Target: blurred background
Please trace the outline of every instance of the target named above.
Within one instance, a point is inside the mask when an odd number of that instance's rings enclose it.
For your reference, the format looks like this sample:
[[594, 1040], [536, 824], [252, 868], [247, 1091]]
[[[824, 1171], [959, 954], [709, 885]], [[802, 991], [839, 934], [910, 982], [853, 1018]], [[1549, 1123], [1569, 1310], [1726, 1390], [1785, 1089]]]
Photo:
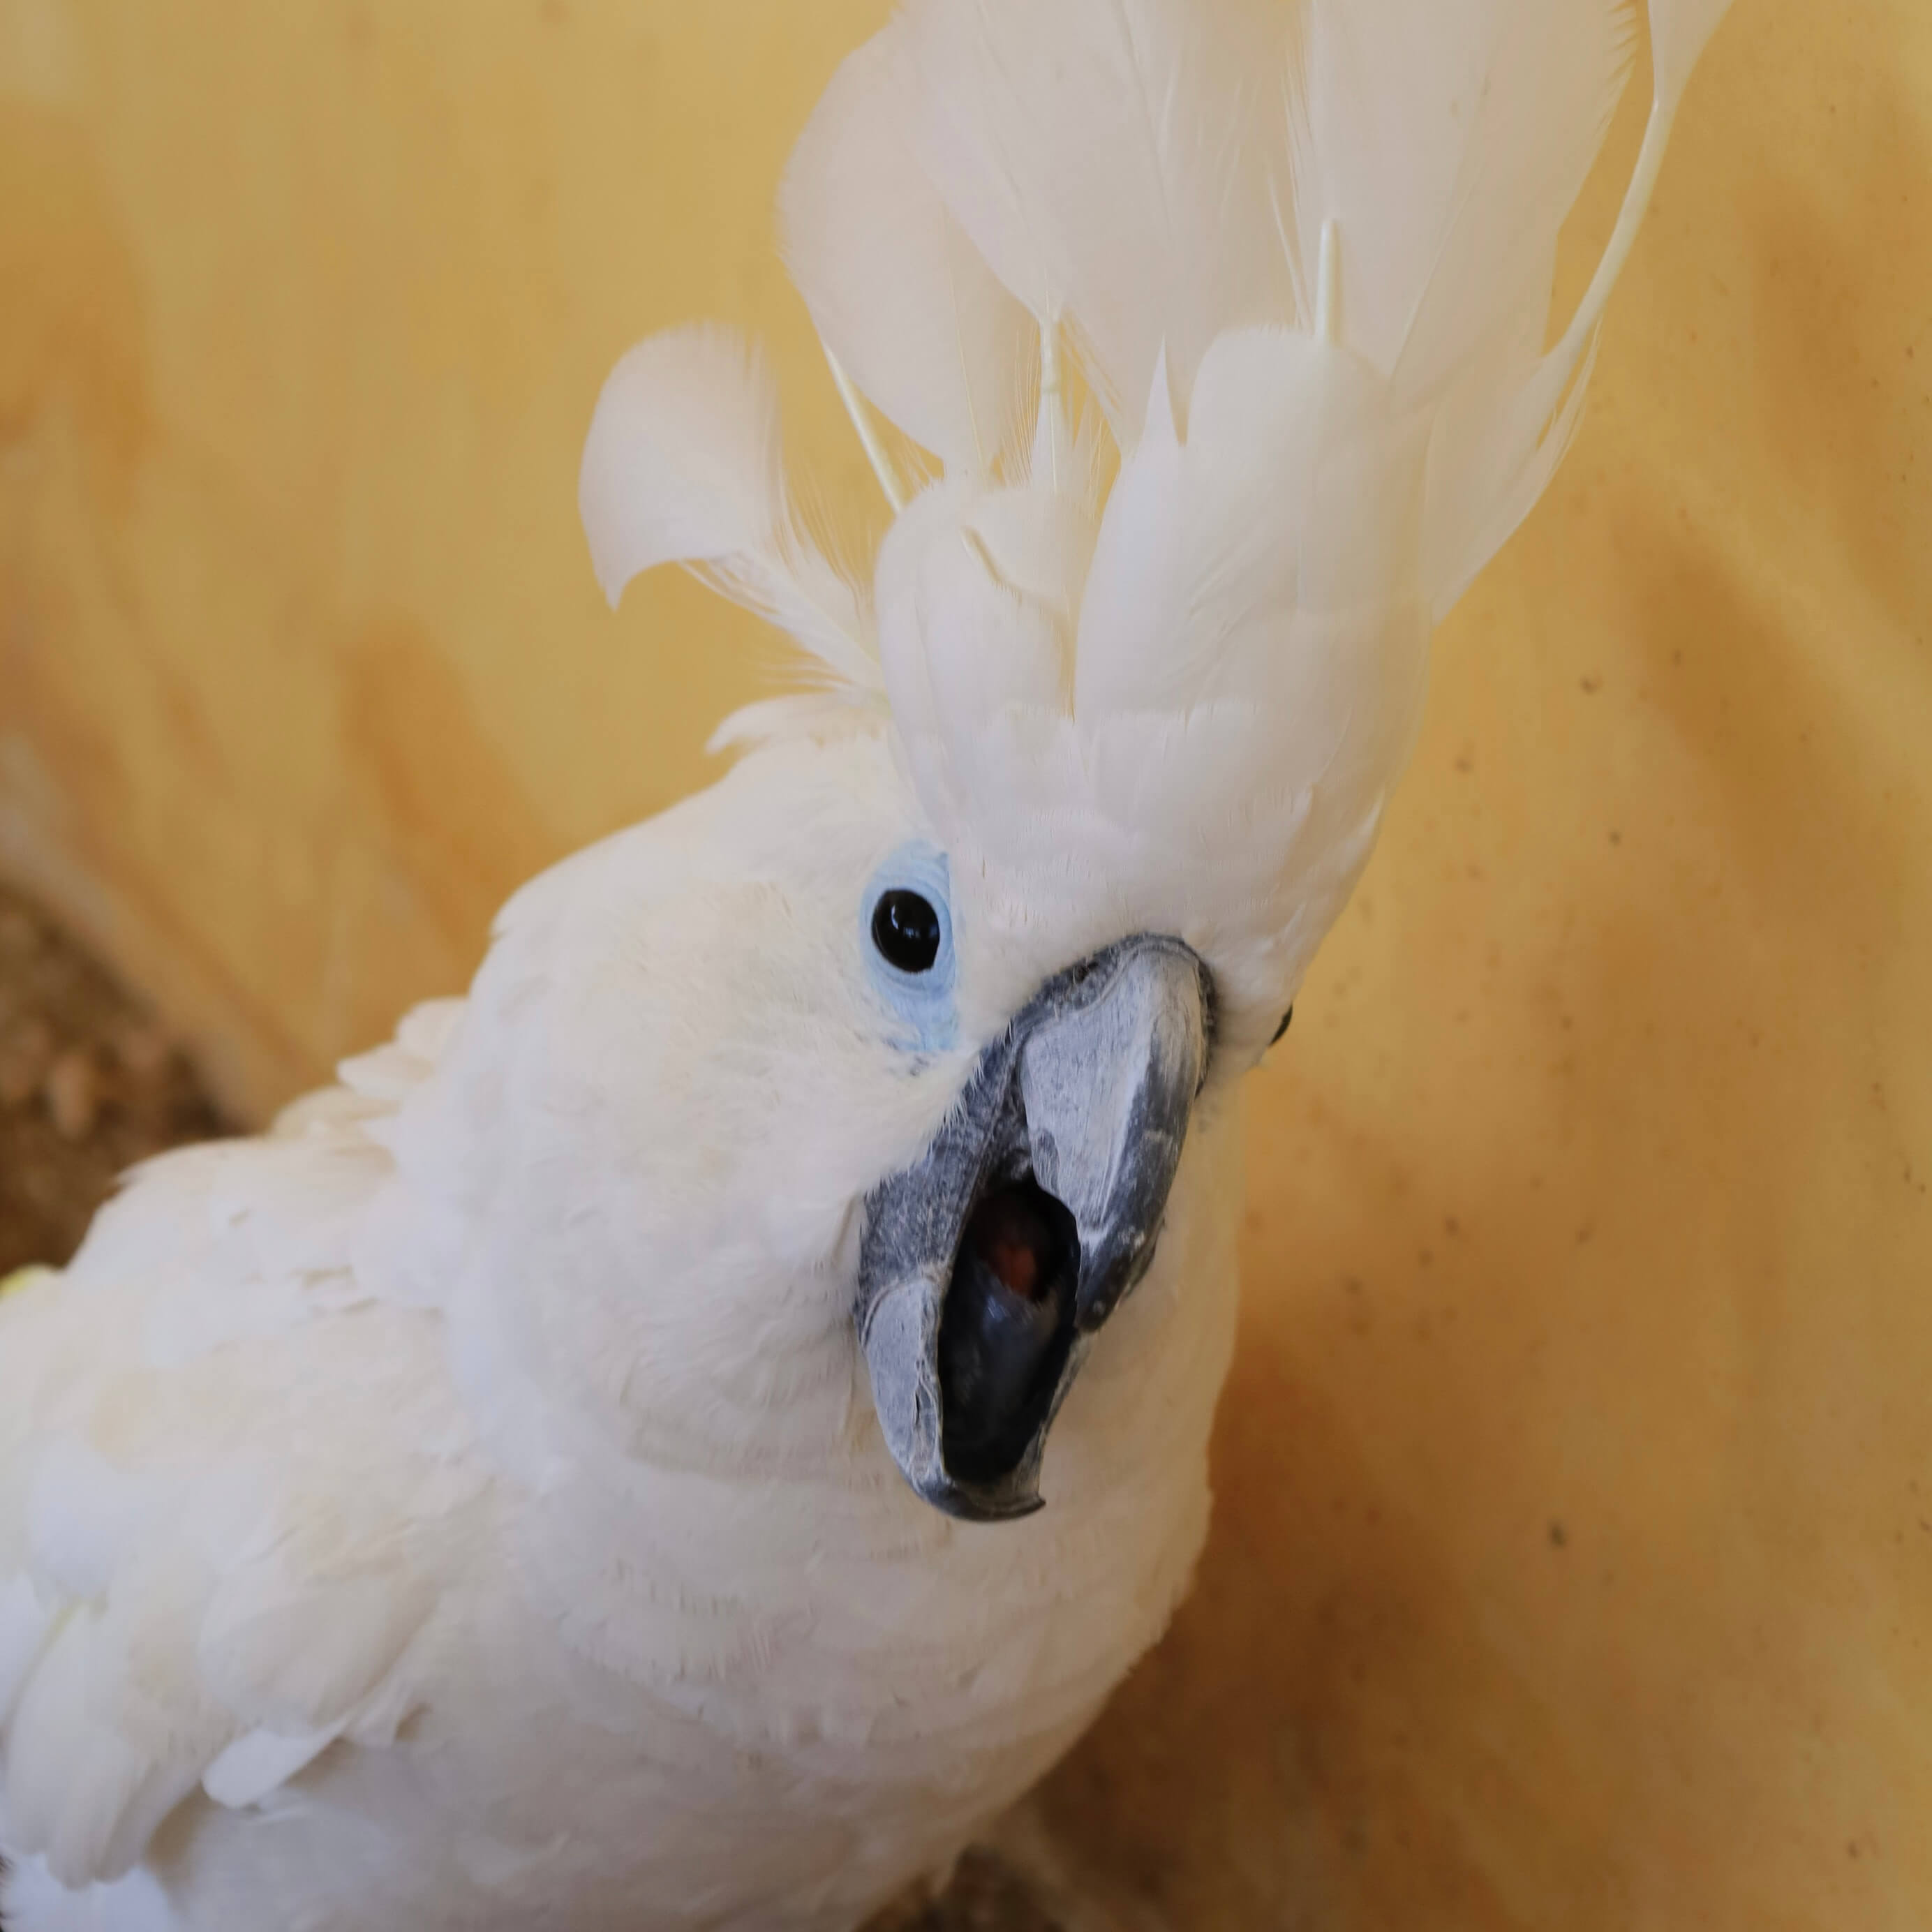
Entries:
[[[1690, 91], [1652, 218], [1612, 309], [1582, 436], [1552, 493], [1441, 633], [1428, 728], [1376, 860], [1252, 1095], [1244, 1334], [1216, 1444], [1217, 1525], [1195, 1598], [1044, 1799], [1064, 1840], [1188, 1928], [1901, 1928], [1932, 1924], [1932, 10], [1921, 0], [1738, 0]], [[710, 727], [783, 676], [774, 639], [674, 573], [644, 581], [613, 617], [593, 585], [574, 513], [578, 452], [602, 377], [633, 339], [680, 319], [718, 316], [764, 335], [783, 382], [795, 460], [856, 503], [869, 480], [774, 247], [770, 201], [788, 146], [840, 56], [886, 16], [886, 0], [0, 0], [0, 880], [33, 896], [0, 938], [45, 978], [58, 920], [137, 994], [83, 1096], [122, 1141], [207, 1124], [165, 1042], [182, 1039], [230, 1118], [254, 1120], [476, 965], [494, 907], [532, 871], [708, 780]], [[0, 1097], [21, 1132], [63, 1133], [58, 1038], [21, 1043], [22, 968], [0, 1016]], [[1640, 130], [1643, 66], [1574, 227], [1570, 289], [1610, 222]]]

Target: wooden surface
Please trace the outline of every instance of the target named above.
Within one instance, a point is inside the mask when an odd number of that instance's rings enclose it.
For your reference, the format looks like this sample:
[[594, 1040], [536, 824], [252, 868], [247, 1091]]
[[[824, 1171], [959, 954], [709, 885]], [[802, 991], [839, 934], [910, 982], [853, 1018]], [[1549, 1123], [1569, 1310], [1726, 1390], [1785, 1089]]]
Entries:
[[[1564, 1930], [1918, 1928], [1932, 1918], [1932, 12], [1916, 0], [1738, 0], [1688, 98], [1654, 215], [1611, 313], [1592, 410], [1557, 489], [1445, 628], [1424, 740], [1378, 854], [1252, 1096], [1246, 1328], [1218, 1444], [1220, 1514], [1200, 1588], [1171, 1638], [1048, 1794], [1060, 1829], [1109, 1871], [1146, 1881], [1179, 1928]], [[800, 452], [840, 492], [864, 473], [770, 243], [770, 194], [788, 145], [839, 52], [884, 10], [856, 0], [239, 5], [0, 0], [0, 865], [34, 880], [189, 1026], [234, 1101], [260, 1108], [471, 968], [495, 902], [529, 870], [698, 782], [709, 724], [767, 682], [758, 631], [668, 578], [602, 613], [574, 525], [575, 460], [598, 380], [635, 335], [694, 314], [744, 322], [771, 340]], [[1576, 226], [1600, 234], [1618, 183], [1604, 171]]]

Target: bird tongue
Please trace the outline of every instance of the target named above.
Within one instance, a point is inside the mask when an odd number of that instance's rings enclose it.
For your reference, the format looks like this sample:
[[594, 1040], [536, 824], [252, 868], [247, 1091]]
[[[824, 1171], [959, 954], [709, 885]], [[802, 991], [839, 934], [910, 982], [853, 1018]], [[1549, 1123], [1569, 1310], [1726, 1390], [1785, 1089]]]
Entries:
[[965, 1234], [965, 1244], [1008, 1292], [1030, 1302], [1038, 1302], [1046, 1291], [1046, 1276], [1055, 1241], [1054, 1234], [1030, 1183], [1022, 1181], [1002, 1187], [988, 1196], [974, 1212]]

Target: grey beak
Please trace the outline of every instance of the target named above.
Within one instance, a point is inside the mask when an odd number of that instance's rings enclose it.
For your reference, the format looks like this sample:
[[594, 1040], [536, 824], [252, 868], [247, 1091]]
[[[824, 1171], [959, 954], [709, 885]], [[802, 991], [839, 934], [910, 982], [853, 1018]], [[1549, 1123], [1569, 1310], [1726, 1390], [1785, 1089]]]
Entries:
[[857, 1322], [884, 1441], [914, 1490], [937, 1508], [970, 1520], [1000, 1520], [1040, 1508], [1039, 1475], [1048, 1429], [1096, 1331], [1149, 1266], [1212, 1041], [1213, 983], [1200, 958], [1178, 940], [1142, 936], [1118, 943], [1049, 981], [982, 1055], [955, 1111], [918, 1163], [884, 1181], [868, 1199], [860, 1259]]

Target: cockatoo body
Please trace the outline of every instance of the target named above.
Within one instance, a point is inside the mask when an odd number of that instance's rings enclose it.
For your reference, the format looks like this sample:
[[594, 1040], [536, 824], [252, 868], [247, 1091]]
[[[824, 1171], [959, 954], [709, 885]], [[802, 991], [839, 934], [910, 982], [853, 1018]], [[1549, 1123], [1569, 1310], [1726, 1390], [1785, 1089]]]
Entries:
[[[1233, 1112], [1197, 1113], [1160, 1262], [1108, 1329], [1140, 1341], [1095, 1354], [1055, 1435], [1047, 1508], [1020, 1522], [960, 1523], [920, 1500], [882, 1450], [850, 1316], [859, 1216], [868, 1181], [932, 1136], [958, 1083], [940, 1065], [909, 1089], [892, 1034], [844, 971], [854, 906], [904, 826], [910, 796], [878, 734], [774, 743], [688, 804], [574, 858], [513, 901], [470, 1001], [431, 1006], [260, 1139], [209, 1145], [158, 1162], [101, 1215], [76, 1263], [0, 1303], [8, 1594], [0, 1600], [9, 1844], [27, 1847], [9, 1925], [475, 1928], [496, 1924], [845, 1928], [886, 1891], [939, 1864], [1061, 1752], [1172, 1611], [1206, 1527], [1206, 1432], [1232, 1340]], [[118, 1876], [100, 1919], [50, 1887]]]
[[734, 338], [696, 329], [648, 341], [618, 366], [592, 424], [581, 490], [595, 566], [614, 597], [639, 569], [680, 560], [787, 628], [819, 666], [823, 688], [735, 720], [739, 762], [712, 790], [562, 864], [513, 900], [467, 1000], [428, 1006], [266, 1134], [153, 1162], [103, 1212], [75, 1262], [0, 1299], [0, 1828], [12, 1931], [845, 1929], [900, 1884], [943, 1864], [1060, 1754], [1172, 1614], [1206, 1532], [1208, 1432], [1234, 1340], [1240, 1078], [1280, 1031], [1311, 955], [1358, 875], [1418, 720], [1430, 624], [1535, 500], [1574, 422], [1588, 345], [1714, 5], [1653, 0], [1657, 107], [1624, 218], [1584, 308], [1544, 348], [1554, 243], [1625, 70], [1629, 22], [1606, 0], [1312, 0], [1294, 16], [1217, 0], [915, 0], [842, 70], [799, 146], [782, 201], [790, 259], [896, 516], [862, 582], [830, 563], [792, 512], [763, 368]]

